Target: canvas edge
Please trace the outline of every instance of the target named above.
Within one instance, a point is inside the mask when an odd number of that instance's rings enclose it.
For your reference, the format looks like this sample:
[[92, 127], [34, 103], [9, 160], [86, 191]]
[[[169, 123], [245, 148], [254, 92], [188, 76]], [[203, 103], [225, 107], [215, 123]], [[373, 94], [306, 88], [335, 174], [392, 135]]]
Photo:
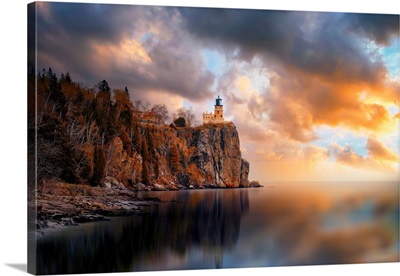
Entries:
[[37, 260], [36, 225], [37, 215], [36, 194], [37, 176], [36, 171], [37, 157], [36, 124], [36, 115], [37, 111], [36, 98], [36, 78], [35, 78], [33, 88], [30, 79], [37, 74], [36, 45], [36, 35], [37, 27], [36, 23], [37, 7], [36, 1], [27, 5], [27, 87], [27, 215], [27, 237], [27, 272], [31, 274], [37, 274]]

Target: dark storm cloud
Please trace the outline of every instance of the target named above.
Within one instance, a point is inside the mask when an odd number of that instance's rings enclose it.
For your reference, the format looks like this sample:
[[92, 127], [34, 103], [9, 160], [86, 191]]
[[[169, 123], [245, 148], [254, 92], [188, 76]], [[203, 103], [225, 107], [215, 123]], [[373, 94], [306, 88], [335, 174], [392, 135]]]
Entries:
[[349, 17], [350, 25], [352, 30], [358, 32], [363, 35], [373, 40], [379, 44], [388, 44], [392, 35], [399, 35], [399, 24], [400, 24], [398, 15], [376, 14], [350, 14]]
[[[172, 8], [118, 5], [55, 3], [41, 3], [38, 14], [38, 68], [51, 67], [58, 73], [69, 71], [75, 80], [83, 82], [90, 87], [105, 78], [113, 88], [122, 88], [127, 85], [134, 97], [138, 97], [144, 99], [149, 91], [165, 92], [179, 95], [192, 100], [197, 101], [211, 94], [210, 88], [214, 81], [214, 75], [205, 69], [201, 53], [195, 51], [196, 47], [183, 38], [184, 34], [179, 28], [180, 21], [178, 12]], [[139, 62], [143, 55], [152, 62]], [[145, 47], [146, 54], [138, 55]], [[130, 45], [133, 39], [139, 44]], [[139, 48], [140, 43], [144, 48]]]
[[127, 12], [132, 7], [121, 5], [108, 6], [99, 4], [61, 3], [48, 3], [47, 6], [49, 13], [39, 13], [39, 22], [38, 20], [39, 29], [44, 33], [50, 33], [59, 32], [59, 34], [65, 34], [73, 36], [76, 39], [92, 39], [111, 42], [118, 41], [124, 33], [128, 33], [130, 28], [134, 27], [134, 21], [128, 22], [122, 22], [122, 19], [125, 19]]
[[287, 11], [274, 11], [227, 9], [214, 9], [202, 8], [198, 9], [184, 8], [181, 11], [182, 15], [186, 22], [188, 30], [208, 42], [212, 42], [216, 41], [224, 45], [225, 48], [240, 51], [239, 55], [244, 58], [249, 59], [253, 58], [258, 52], [270, 52], [280, 56], [285, 56], [290, 49], [286, 46], [293, 44], [296, 30], [292, 29], [295, 24], [295, 13]]
[[[276, 62], [286, 67], [293, 67], [311, 73], [331, 76], [340, 71], [340, 75], [348, 78], [369, 79], [373, 80], [377, 78], [375, 71], [384, 69], [381, 63], [372, 63], [364, 53], [360, 51], [360, 42], [356, 36], [350, 36], [343, 33], [350, 28], [365, 32], [372, 38], [381, 43], [382, 39], [375, 31], [381, 33], [387, 39], [398, 30], [392, 21], [399, 17], [393, 16], [383, 16], [379, 17], [365, 15], [307, 12], [279, 11], [224, 9], [194, 9], [186, 8], [181, 11], [189, 31], [210, 44], [218, 44], [226, 50], [236, 52], [237, 57], [245, 59], [249, 61], [257, 55], [270, 63]], [[367, 33], [370, 29], [373, 33]]]

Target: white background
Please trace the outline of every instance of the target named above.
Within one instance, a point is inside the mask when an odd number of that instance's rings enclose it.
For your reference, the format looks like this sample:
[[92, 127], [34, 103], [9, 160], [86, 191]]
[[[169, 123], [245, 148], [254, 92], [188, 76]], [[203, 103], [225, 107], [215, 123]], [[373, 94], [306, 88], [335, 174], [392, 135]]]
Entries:
[[[6, 0], [1, 2], [0, 47], [1, 51], [0, 68], [0, 121], [0, 154], [1, 158], [0, 171], [0, 267], [0, 275], [24, 275], [26, 271], [27, 254], [26, 213], [26, 117], [26, 62], [27, 58], [26, 51], [27, 1]], [[174, 0], [153, 0], [149, 1], [119, 0], [116, 3], [133, 4], [148, 4], [186, 6], [199, 6], [245, 8], [327, 11], [337, 11], [400, 14], [400, 4], [395, 0], [376, 1], [366, 0], [330, 1], [312, 0], [286, 0], [264, 1], [261, 4], [254, 0], [239, 1], [205, 0], [180, 1]], [[400, 263], [391, 263], [389, 264], [376, 264], [321, 266], [241, 269], [209, 270], [166, 272], [122, 273], [117, 275], [160, 275], [167, 276], [188, 274], [193, 276], [206, 274], [213, 275], [232, 275], [253, 274], [284, 275], [377, 275], [397, 275], [400, 271]], [[95, 2], [110, 3], [111, 1], [99, 1], [87, 0], [84, 2]]]

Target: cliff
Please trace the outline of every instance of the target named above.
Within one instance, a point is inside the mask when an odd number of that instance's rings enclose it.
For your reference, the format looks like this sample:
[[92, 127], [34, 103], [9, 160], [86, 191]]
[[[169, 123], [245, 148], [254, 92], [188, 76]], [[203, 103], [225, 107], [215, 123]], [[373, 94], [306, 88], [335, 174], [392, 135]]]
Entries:
[[[208, 124], [193, 128], [189, 128], [168, 129], [164, 127], [155, 127], [154, 132], [156, 137], [167, 137], [169, 138], [159, 140], [159, 144], [156, 146], [155, 159], [149, 163], [153, 164], [150, 169], [150, 181], [147, 185], [133, 185], [138, 189], [145, 189], [149, 187], [160, 190], [164, 189], [195, 188], [223, 188], [248, 187], [249, 162], [241, 158], [240, 144], [239, 135], [233, 122], [224, 124]], [[175, 147], [178, 149], [179, 155], [177, 165], [173, 164], [173, 151]]]
[[[239, 187], [241, 181], [241, 177], [246, 178], [242, 180], [246, 182], [248, 174], [242, 172], [242, 163], [239, 136], [234, 123], [226, 123], [224, 124], [208, 124], [196, 128], [185, 130], [187, 132], [192, 132], [187, 142], [194, 150], [189, 157], [189, 164], [194, 164], [199, 174], [196, 184], [201, 187]], [[178, 131], [178, 138], [182, 137]]]

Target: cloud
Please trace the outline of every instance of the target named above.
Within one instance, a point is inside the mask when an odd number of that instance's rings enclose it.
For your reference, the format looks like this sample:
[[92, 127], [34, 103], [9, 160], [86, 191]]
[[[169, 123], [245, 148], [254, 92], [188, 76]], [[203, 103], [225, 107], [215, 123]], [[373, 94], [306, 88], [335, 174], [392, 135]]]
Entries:
[[367, 141], [367, 145], [366, 146], [369, 152], [369, 155], [373, 158], [379, 160], [394, 162], [396, 162], [399, 160], [398, 155], [393, 152], [387, 147], [382, 143], [376, 139], [372, 137], [369, 137]]
[[[371, 30], [372, 34], [366, 37], [376, 43], [388, 42], [390, 38], [398, 36], [399, 25], [393, 24], [397, 16], [380, 16], [332, 13], [250, 10], [225, 9], [183, 9], [181, 13], [187, 28], [193, 36], [197, 36], [205, 47], [216, 47], [231, 59], [245, 61], [252, 65], [260, 61], [264, 67], [269, 69], [270, 74], [266, 75], [271, 85], [263, 91], [264, 99], [255, 106], [250, 104], [254, 98], [249, 99], [249, 110], [262, 109], [257, 113], [269, 113], [269, 119], [286, 135], [292, 139], [306, 143], [318, 139], [313, 129], [314, 125], [341, 126], [358, 131], [377, 132], [393, 131], [395, 127], [384, 104], [396, 104], [398, 100], [397, 90], [398, 84], [388, 79], [388, 71], [380, 56], [372, 59], [373, 54], [369, 51], [365, 41], [365, 33]], [[365, 104], [361, 97], [362, 93], [370, 102]], [[380, 37], [374, 30], [385, 35]]]
[[[377, 69], [384, 69], [382, 64], [369, 62], [367, 56], [360, 50], [361, 46], [357, 37], [349, 35], [347, 30], [352, 22], [349, 18], [354, 18], [353, 14], [281, 11], [226, 9], [197, 9], [185, 8], [180, 11], [190, 33], [201, 38], [203, 44], [221, 47], [223, 51], [239, 58], [250, 61], [257, 55], [262, 56], [271, 63], [278, 62], [286, 67], [292, 66], [308, 73], [316, 73], [331, 77], [334, 73], [349, 78], [359, 78], [376, 80], [379, 76], [375, 75]], [[385, 33], [384, 27], [397, 30], [395, 25], [387, 24], [376, 25], [371, 18], [370, 26]], [[366, 16], [366, 23], [370, 17]], [[392, 36], [397, 34], [391, 31]], [[392, 16], [394, 20], [397, 16]]]
[[399, 18], [397, 15], [379, 14], [350, 14], [349, 17], [350, 25], [350, 29], [355, 32], [357, 32], [364, 36], [365, 36], [379, 44], [383, 44], [387, 45], [389, 42], [391, 37], [398, 35], [399, 29]]
[[181, 19], [178, 12], [172, 8], [118, 5], [47, 3], [39, 9], [38, 20], [38, 61], [39, 67], [51, 68], [58, 73], [70, 71], [74, 80], [84, 82], [87, 86], [92, 86], [102, 79], [106, 79], [112, 87], [117, 88], [128, 86], [133, 98], [146, 99], [146, 95], [151, 92], [170, 93], [194, 101], [199, 101], [212, 96], [211, 89], [215, 76], [205, 68], [205, 61], [194, 41], [186, 39], [185, 31], [179, 28]]
[[329, 154], [334, 157], [335, 157], [337, 162], [344, 165], [356, 168], [387, 171], [394, 171], [398, 161], [398, 156], [382, 143], [374, 138], [373, 137], [369, 137], [366, 144], [366, 147], [368, 151], [368, 156], [365, 157], [355, 152], [351, 146], [347, 145], [343, 147], [335, 143], [331, 144], [329, 147]]
[[[196, 116], [206, 109], [205, 103], [213, 100], [218, 92], [223, 98], [226, 117], [235, 123], [240, 134], [242, 148], [252, 165], [251, 172], [262, 180], [278, 179], [282, 180], [299, 179], [305, 180], [336, 177], [338, 169], [345, 177], [353, 174], [352, 168], [366, 172], [392, 172], [398, 157], [389, 147], [378, 140], [384, 135], [397, 133], [398, 114], [393, 117], [393, 108], [398, 108], [398, 79], [390, 77], [387, 60], [382, 47], [390, 46], [399, 33], [398, 16], [362, 14], [196, 8], [90, 4], [40, 3], [38, 17], [38, 68], [51, 66], [56, 73], [69, 71], [73, 79], [89, 87], [105, 78], [113, 89], [128, 86], [132, 99], [141, 99], [153, 103], [167, 103], [171, 113], [182, 104], [195, 106]], [[357, 149], [330, 141], [317, 130], [323, 127], [340, 131], [344, 129], [362, 137], [369, 137], [364, 149], [369, 155], [362, 155]], [[212, 57], [218, 57], [218, 70], [211, 71]]]

